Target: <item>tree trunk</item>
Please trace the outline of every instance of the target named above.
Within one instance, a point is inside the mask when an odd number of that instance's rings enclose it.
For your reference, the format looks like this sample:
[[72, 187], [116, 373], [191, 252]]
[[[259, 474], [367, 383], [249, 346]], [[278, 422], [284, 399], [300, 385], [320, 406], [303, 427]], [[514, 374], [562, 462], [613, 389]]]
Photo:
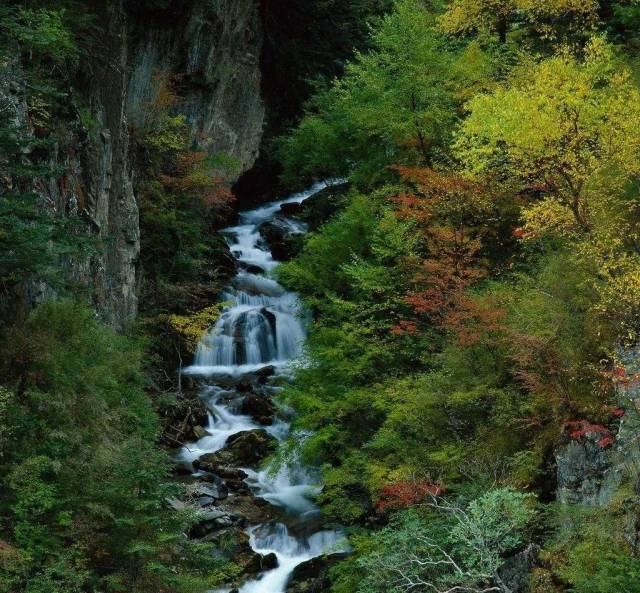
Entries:
[[507, 35], [508, 23], [507, 18], [504, 14], [498, 17], [497, 30], [500, 43], [502, 44], [506, 43], [507, 39]]

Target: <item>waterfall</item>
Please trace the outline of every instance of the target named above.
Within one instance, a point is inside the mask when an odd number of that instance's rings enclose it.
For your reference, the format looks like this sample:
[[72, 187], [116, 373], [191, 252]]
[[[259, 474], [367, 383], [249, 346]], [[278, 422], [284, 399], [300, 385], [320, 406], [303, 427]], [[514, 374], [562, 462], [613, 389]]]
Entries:
[[[231, 435], [262, 427], [281, 442], [288, 436], [289, 426], [277, 418], [271, 426], [260, 427], [249, 417], [240, 414], [227, 403], [233, 394], [225, 385], [225, 379], [247, 375], [267, 366], [272, 366], [284, 372], [288, 363], [301, 356], [305, 338], [305, 326], [302, 308], [296, 295], [286, 291], [269, 275], [278, 264], [260, 236], [259, 226], [279, 213], [283, 204], [300, 203], [327, 186], [321, 183], [302, 193], [240, 214], [240, 224], [223, 230], [232, 252], [242, 268], [221, 296], [225, 308], [219, 320], [199, 344], [193, 365], [183, 372], [205, 378], [210, 382], [205, 395], [210, 413], [205, 436], [195, 443], [188, 444], [179, 452], [178, 461], [189, 464], [207, 453], [213, 453], [223, 448]], [[260, 554], [276, 554], [279, 566], [247, 582], [240, 589], [240, 593], [283, 593], [294, 569], [301, 563], [327, 553], [347, 550], [342, 533], [334, 530], [323, 530], [304, 535], [292, 534], [283, 522], [252, 526], [248, 529], [251, 547]], [[247, 475], [246, 483], [255, 494], [297, 520], [298, 525], [308, 522], [311, 529], [320, 511], [310, 499], [321, 490], [317, 474], [302, 466], [295, 455], [292, 461], [273, 470], [269, 468], [258, 471], [242, 468]], [[301, 233], [306, 230], [305, 224], [285, 218], [286, 225], [292, 232]]]
[[[239, 374], [270, 365], [280, 366], [300, 356], [305, 335], [299, 302], [295, 294], [286, 292], [273, 278], [240, 270], [231, 286], [221, 295], [223, 302], [229, 303], [218, 322], [198, 346], [194, 365], [186, 369], [185, 373], [201, 375]], [[283, 204], [301, 202], [327, 186], [323, 184], [317, 184], [310, 190], [283, 200], [240, 214], [240, 225], [223, 229], [223, 234], [228, 238], [230, 249], [240, 263], [268, 273], [278, 265], [262, 241], [258, 228], [263, 223], [273, 218]], [[293, 232], [303, 232], [304, 224], [289, 220], [287, 224]]]

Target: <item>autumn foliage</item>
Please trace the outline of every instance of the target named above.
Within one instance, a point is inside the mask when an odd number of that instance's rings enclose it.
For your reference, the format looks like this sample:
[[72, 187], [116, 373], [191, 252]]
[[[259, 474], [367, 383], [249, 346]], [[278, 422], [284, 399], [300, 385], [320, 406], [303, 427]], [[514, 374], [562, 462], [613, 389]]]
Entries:
[[444, 174], [428, 168], [397, 167], [397, 171], [402, 178], [415, 186], [415, 193], [404, 193], [392, 198], [397, 206], [396, 214], [399, 218], [412, 221], [420, 236], [424, 258], [413, 270], [413, 288], [405, 297], [405, 302], [414, 310], [415, 318], [402, 320], [394, 329], [394, 333], [415, 332], [420, 323], [427, 322], [451, 331], [462, 345], [472, 345], [483, 335], [498, 330], [503, 314], [501, 310], [469, 296], [468, 291], [487, 275], [486, 263], [482, 255], [483, 215], [490, 207], [488, 191], [484, 185], [464, 178], [454, 173]]
[[170, 190], [178, 194], [187, 196], [197, 201], [208, 211], [225, 208], [233, 201], [234, 197], [228, 185], [222, 176], [216, 173], [211, 163], [208, 153], [201, 151], [196, 152], [186, 151], [178, 156], [174, 171], [170, 174], [161, 175], [162, 182]]
[[606, 448], [615, 442], [615, 436], [609, 428], [601, 424], [594, 424], [586, 420], [569, 420], [564, 423], [564, 427], [570, 439], [575, 440], [580, 440], [584, 438], [594, 437], [597, 438], [596, 444], [601, 448]]
[[445, 492], [442, 487], [425, 480], [419, 481], [401, 481], [393, 483], [383, 487], [376, 508], [380, 512], [405, 508], [421, 503], [427, 498], [441, 495]]

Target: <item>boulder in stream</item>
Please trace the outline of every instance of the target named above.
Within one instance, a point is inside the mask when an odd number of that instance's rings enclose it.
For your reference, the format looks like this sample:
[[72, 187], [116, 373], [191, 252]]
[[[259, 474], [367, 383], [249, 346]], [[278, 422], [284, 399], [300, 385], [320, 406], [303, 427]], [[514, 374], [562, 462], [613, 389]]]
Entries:
[[261, 224], [257, 229], [267, 244], [271, 252], [274, 259], [278, 261], [289, 261], [299, 252], [303, 244], [303, 234], [295, 230], [287, 220], [278, 218], [272, 220]]
[[[198, 506], [205, 506], [227, 498], [229, 494], [229, 489], [222, 479], [212, 474], [209, 474], [210, 481], [207, 483], [197, 483], [188, 485], [186, 491], [186, 496], [187, 500], [191, 501]], [[210, 503], [202, 503], [207, 499], [211, 499]]]
[[349, 189], [349, 183], [342, 183], [336, 185], [330, 186], [316, 193], [303, 202], [299, 211], [294, 216], [308, 225], [309, 230], [315, 231], [323, 224], [344, 207], [347, 201], [346, 196]]
[[280, 209], [281, 213], [286, 216], [292, 216], [300, 213], [303, 207], [301, 203], [297, 202], [288, 202], [281, 204]]
[[299, 564], [294, 570], [285, 593], [324, 593], [330, 589], [330, 584], [327, 572], [329, 568], [345, 558], [346, 553], [336, 553], [314, 558]]
[[281, 520], [281, 512], [279, 508], [272, 505], [264, 499], [256, 497], [249, 492], [247, 493], [238, 493], [230, 496], [226, 499], [218, 504], [218, 508], [232, 515], [242, 517], [243, 521], [249, 524], [267, 523], [276, 519]]
[[278, 444], [277, 440], [262, 429], [255, 429], [237, 433], [229, 438], [224, 448], [214, 453], [206, 454], [199, 458], [195, 463], [198, 468], [220, 474], [220, 468], [227, 467], [243, 467], [256, 468], [269, 456], [275, 452]]
[[240, 410], [242, 414], [249, 416], [255, 421], [262, 425], [272, 425], [275, 412], [275, 408], [270, 398], [266, 396], [253, 393], [249, 394], [243, 399]]
[[256, 552], [251, 548], [249, 535], [243, 530], [237, 527], [232, 527], [204, 537], [202, 541], [207, 541], [213, 543], [219, 556], [232, 561], [240, 567], [242, 573], [246, 575], [254, 575], [264, 570], [268, 570], [277, 567], [277, 556], [270, 554], [264, 556]]
[[199, 512], [196, 523], [191, 529], [189, 535], [192, 537], [201, 538], [208, 535], [233, 526], [243, 526], [244, 524], [242, 517], [229, 513], [228, 511], [217, 508], [209, 508]]
[[244, 482], [248, 476], [247, 473], [237, 468], [221, 467], [218, 468], [217, 475], [224, 479], [225, 484], [229, 490], [235, 493], [249, 493], [251, 488]]

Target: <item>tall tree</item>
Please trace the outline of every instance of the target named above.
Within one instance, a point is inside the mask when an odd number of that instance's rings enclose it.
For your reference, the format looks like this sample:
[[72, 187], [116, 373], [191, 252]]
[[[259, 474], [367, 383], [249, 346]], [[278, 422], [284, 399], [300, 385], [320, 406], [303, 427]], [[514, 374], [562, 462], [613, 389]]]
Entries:
[[441, 20], [442, 27], [449, 33], [460, 34], [488, 33], [496, 35], [501, 43], [506, 43], [508, 31], [519, 26], [532, 26], [545, 35], [552, 35], [556, 26], [568, 21], [579, 27], [584, 27], [594, 24], [598, 10], [598, 2], [594, 0], [453, 0]]

